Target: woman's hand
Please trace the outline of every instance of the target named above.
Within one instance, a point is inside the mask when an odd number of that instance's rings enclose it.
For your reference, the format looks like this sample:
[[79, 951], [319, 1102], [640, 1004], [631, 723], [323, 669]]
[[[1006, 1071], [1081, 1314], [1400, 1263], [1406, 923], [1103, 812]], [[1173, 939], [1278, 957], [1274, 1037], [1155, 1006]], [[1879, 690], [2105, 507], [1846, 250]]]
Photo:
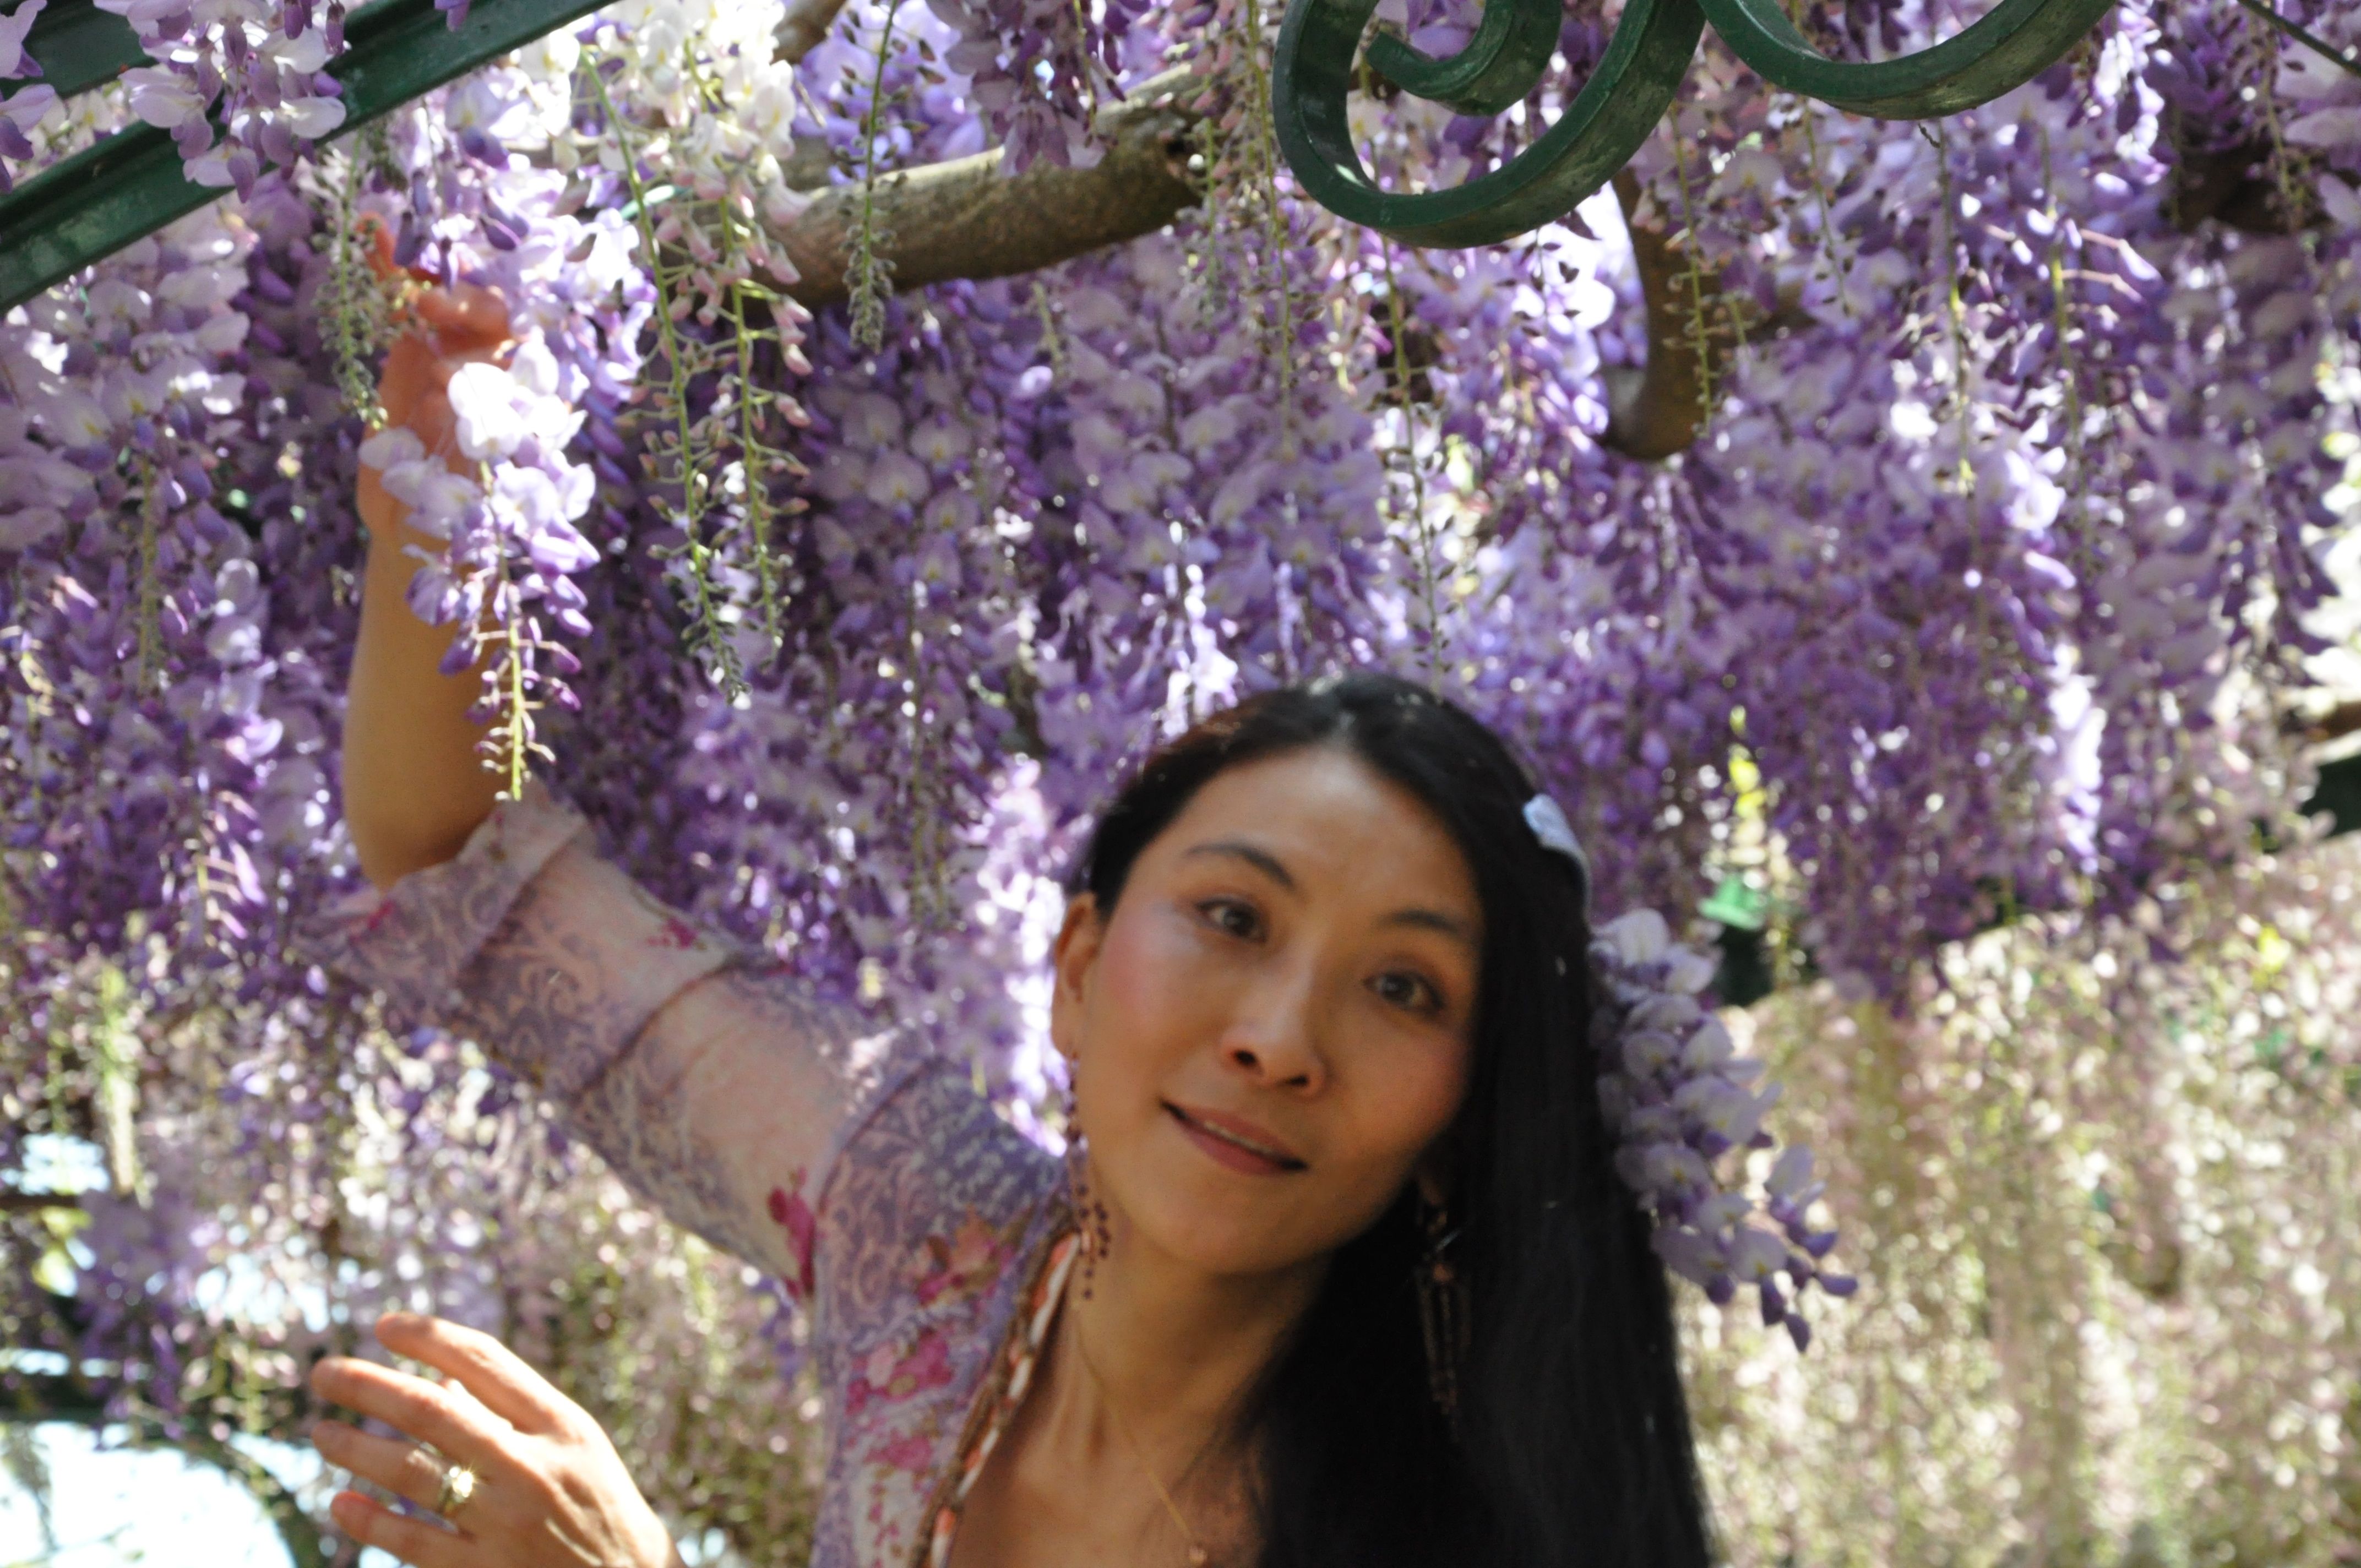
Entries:
[[592, 1419], [497, 1341], [486, 1334], [438, 1319], [393, 1312], [378, 1320], [376, 1336], [390, 1351], [434, 1367], [463, 1386], [481, 1408], [440, 1385], [369, 1362], [333, 1356], [314, 1367], [310, 1385], [321, 1398], [386, 1423], [420, 1442], [376, 1436], [337, 1421], [322, 1421], [311, 1435], [325, 1460], [430, 1510], [444, 1497], [448, 1466], [464, 1465], [478, 1476], [471, 1495], [448, 1508], [449, 1528], [397, 1512], [353, 1491], [339, 1492], [331, 1502], [332, 1517], [345, 1533], [418, 1568], [678, 1568], [679, 1560], [664, 1528], [637, 1489], [608, 1437]]
[[[510, 316], [506, 302], [492, 289], [470, 286], [450, 291], [429, 287], [413, 294], [405, 305], [413, 325], [390, 347], [379, 378], [379, 400], [390, 428], [407, 428], [416, 434], [427, 452], [450, 457], [456, 451], [455, 421], [445, 391], [452, 374], [463, 364], [500, 360], [510, 344]], [[364, 523], [373, 536], [386, 537], [401, 516], [402, 507], [384, 490], [376, 469], [362, 466], [356, 499]], [[374, 230], [375, 268], [381, 277], [394, 272], [390, 237], [380, 224]]]

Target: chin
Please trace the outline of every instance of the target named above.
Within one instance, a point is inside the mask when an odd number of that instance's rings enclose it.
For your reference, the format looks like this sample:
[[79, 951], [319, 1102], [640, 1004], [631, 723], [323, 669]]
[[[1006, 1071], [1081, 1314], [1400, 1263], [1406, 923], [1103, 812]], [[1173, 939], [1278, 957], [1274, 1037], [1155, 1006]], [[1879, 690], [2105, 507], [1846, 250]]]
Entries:
[[1286, 1272], [1334, 1251], [1331, 1246], [1310, 1249], [1276, 1244], [1269, 1238], [1245, 1236], [1201, 1226], [1192, 1229], [1184, 1225], [1170, 1228], [1141, 1229], [1141, 1234], [1165, 1255], [1212, 1276], [1235, 1277], [1261, 1277]]
[[1152, 1176], [1147, 1189], [1156, 1198], [1127, 1212], [1131, 1228], [1154, 1250], [1214, 1276], [1266, 1276], [1292, 1269], [1334, 1252], [1353, 1234], [1308, 1227], [1293, 1204], [1235, 1191], [1207, 1190], [1207, 1182], [1185, 1180], [1165, 1171], [1160, 1181]]

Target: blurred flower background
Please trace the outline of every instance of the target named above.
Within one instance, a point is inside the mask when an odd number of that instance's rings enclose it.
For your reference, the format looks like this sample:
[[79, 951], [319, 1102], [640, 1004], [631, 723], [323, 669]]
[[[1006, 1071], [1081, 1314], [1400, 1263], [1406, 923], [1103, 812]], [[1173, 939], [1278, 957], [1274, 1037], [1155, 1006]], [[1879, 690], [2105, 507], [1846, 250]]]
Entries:
[[[12, 1473], [45, 1496], [36, 1426], [187, 1454], [251, 1492], [295, 1564], [340, 1562], [313, 1486], [258, 1442], [301, 1438], [303, 1367], [395, 1303], [499, 1332], [602, 1419], [701, 1561], [801, 1562], [816, 1443], [800, 1323], [777, 1288], [647, 1214], [468, 1041], [417, 1029], [318, 964], [304, 927], [358, 883], [336, 795], [337, 737], [362, 554], [351, 486], [369, 463], [432, 523], [410, 602], [454, 629], [451, 669], [486, 656], [487, 765], [569, 795], [642, 883], [840, 1000], [915, 1016], [960, 1050], [1012, 1123], [1053, 1142], [1039, 967], [1068, 856], [1118, 772], [1151, 742], [1238, 694], [1331, 668], [1382, 663], [1459, 697], [1524, 747], [1599, 868], [1602, 913], [1653, 906], [1723, 952], [1729, 1029], [1784, 1083], [1778, 1131], [1814, 1146], [1858, 1295], [1812, 1305], [1812, 1349], [1686, 1295], [1695, 1406], [1729, 1559], [1738, 1564], [2361, 1564], [2361, 850], [2336, 750], [2360, 729], [2361, 13], [2283, 0], [2317, 49], [2234, 0], [2124, 5], [2041, 79], [1927, 126], [1865, 121], [1768, 88], [1709, 38], [1664, 124], [1618, 184], [1539, 233], [1480, 251], [1409, 251], [1297, 197], [1266, 114], [1273, 13], [1259, 4], [623, 0], [366, 126], [345, 123], [335, 0], [125, 5], [153, 63], [79, 96], [31, 80], [27, 0], [0, 20], [0, 166], [21, 189], [108, 132], [144, 123], [221, 199], [0, 317], [0, 1390]], [[373, 367], [404, 307], [367, 265], [373, 225], [416, 276], [500, 287], [519, 350], [459, 389], [475, 474], [441, 477], [377, 425]], [[1534, 94], [1496, 120], [1464, 120], [1374, 82], [1350, 103], [1371, 164], [1389, 181], [1452, 185], [1513, 155], [1561, 110], [1605, 49], [1617, 9], [1578, 0]], [[1920, 0], [1806, 5], [1815, 39], [1856, 58], [1922, 47], [1958, 19]], [[1477, 16], [1473, 0], [1414, 0], [1379, 22], [1446, 53]]]

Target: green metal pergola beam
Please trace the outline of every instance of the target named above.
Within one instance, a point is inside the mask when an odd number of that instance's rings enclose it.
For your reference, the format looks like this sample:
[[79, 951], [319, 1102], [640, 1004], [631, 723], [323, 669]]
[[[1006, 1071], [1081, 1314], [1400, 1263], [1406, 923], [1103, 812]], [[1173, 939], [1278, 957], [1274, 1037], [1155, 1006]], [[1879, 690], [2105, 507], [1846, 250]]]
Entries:
[[[13, 308], [115, 250], [224, 194], [185, 180], [178, 148], [166, 132], [144, 125], [131, 127], [36, 175], [0, 201], [0, 312]], [[430, 0], [375, 0], [353, 13], [346, 26], [347, 50], [326, 67], [343, 84], [346, 118], [334, 136], [345, 135], [444, 83], [598, 8], [599, 0], [475, 0], [466, 25], [454, 31]], [[86, 89], [142, 58], [121, 20], [79, 1], [53, 34], [59, 56], [51, 79], [62, 93], [69, 80]], [[122, 28], [118, 40], [78, 10]], [[35, 38], [49, 16], [36, 21]]]

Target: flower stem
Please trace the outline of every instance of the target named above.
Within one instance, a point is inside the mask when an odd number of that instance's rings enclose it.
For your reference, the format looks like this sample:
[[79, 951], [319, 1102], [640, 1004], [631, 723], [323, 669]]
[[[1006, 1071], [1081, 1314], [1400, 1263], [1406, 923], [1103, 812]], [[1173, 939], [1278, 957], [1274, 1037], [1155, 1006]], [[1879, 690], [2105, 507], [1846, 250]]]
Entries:
[[594, 66], [588, 73], [620, 153], [621, 170], [631, 195], [636, 222], [657, 296], [653, 315], [665, 364], [668, 386], [664, 400], [673, 419], [673, 476], [682, 490], [675, 520], [684, 536], [683, 550], [688, 558], [692, 609], [691, 645], [707, 657], [712, 674], [733, 701], [747, 690], [737, 652], [719, 617], [719, 596], [713, 579], [716, 554], [698, 535], [708, 479], [693, 457], [696, 446], [689, 397], [689, 367], [686, 345], [675, 317], [675, 276], [663, 261], [649, 199], [626, 121], [615, 109], [603, 75]]
[[891, 237], [877, 227], [874, 196], [878, 158], [877, 142], [884, 93], [883, 81], [889, 57], [900, 0], [887, 6], [875, 53], [870, 97], [863, 121], [863, 169], [859, 214], [851, 242], [848, 273], [852, 340], [866, 352], [875, 352], [884, 343], [884, 301], [893, 292], [891, 258], [879, 255], [880, 243]]

